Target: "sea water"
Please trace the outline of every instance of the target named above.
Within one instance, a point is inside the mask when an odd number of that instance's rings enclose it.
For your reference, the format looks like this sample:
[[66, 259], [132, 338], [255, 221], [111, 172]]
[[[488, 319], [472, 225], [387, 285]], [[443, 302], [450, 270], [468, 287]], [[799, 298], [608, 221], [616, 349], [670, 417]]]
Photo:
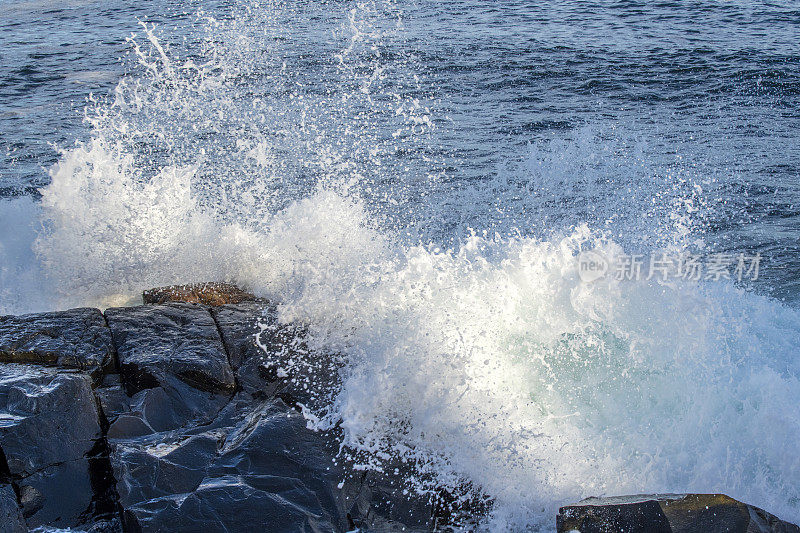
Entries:
[[[0, 312], [15, 313], [88, 305], [105, 306], [133, 303], [144, 287], [226, 279], [279, 303], [280, 321], [303, 324], [308, 347], [342, 355], [341, 386], [305, 411], [310, 427], [341, 427], [344, 456], [378, 470], [399, 460], [414, 466], [407, 490], [470, 487], [491, 506], [480, 527], [491, 531], [552, 529], [556, 507], [585, 496], [650, 492], [723, 492], [798, 522], [800, 416], [798, 278], [798, 174], [800, 167], [800, 12], [793, 2], [402, 2], [156, 2], [136, 5], [77, 0], [5, 2], [0, 17], [0, 129], [3, 148], [0, 192]], [[606, 275], [587, 281], [580, 259], [589, 251], [602, 258], [699, 255], [760, 256], [759, 275], [708, 278]], [[281, 370], [291, 376], [304, 372], [304, 361], [291, 361]]]

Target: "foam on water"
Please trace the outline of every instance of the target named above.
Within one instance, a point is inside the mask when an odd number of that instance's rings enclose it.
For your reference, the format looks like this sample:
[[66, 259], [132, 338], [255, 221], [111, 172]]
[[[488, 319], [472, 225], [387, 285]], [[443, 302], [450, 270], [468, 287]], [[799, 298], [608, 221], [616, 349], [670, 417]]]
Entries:
[[588, 494], [619, 494], [658, 491], [722, 491], [796, 517], [794, 481], [800, 473], [791, 450], [800, 430], [794, 402], [798, 399], [797, 365], [793, 353], [799, 339], [796, 312], [728, 286], [663, 285], [656, 283], [580, 282], [574, 256], [579, 247], [597, 245], [608, 253], [615, 245], [596, 243], [587, 231], [579, 231], [560, 241], [488, 241], [475, 237], [457, 252], [436, 252], [422, 248], [410, 248], [375, 280], [348, 289], [346, 306], [327, 303], [335, 300], [324, 285], [286, 306], [287, 319], [302, 319], [314, 325], [313, 334], [349, 356], [344, 386], [326, 421], [342, 423], [349, 446], [380, 456], [404, 454], [419, 458], [450, 483], [454, 474], [476, 482], [496, 503], [492, 526], [550, 525], [556, 505]]
[[[148, 286], [226, 279], [280, 302], [280, 320], [305, 324], [310, 347], [343, 354], [342, 385], [327, 404], [308, 406], [309, 424], [319, 427], [342, 426], [346, 455], [377, 469], [396, 457], [415, 463], [418, 473], [408, 484], [419, 490], [470, 483], [494, 502], [487, 530], [551, 528], [556, 506], [589, 495], [653, 492], [725, 492], [795, 521], [800, 519], [796, 444], [800, 439], [800, 388], [796, 348], [800, 343], [800, 317], [796, 310], [727, 283], [579, 280], [576, 255], [591, 248], [612, 256], [634, 248], [683, 250], [703, 244], [698, 229], [706, 200], [694, 174], [681, 169], [656, 177], [636, 144], [589, 128], [570, 138], [535, 144], [495, 179], [445, 194], [437, 179], [439, 161], [399, 157], [431, 142], [431, 113], [413, 90], [414, 73], [407, 62], [384, 64], [379, 55], [386, 32], [403, 32], [392, 3], [365, 4], [341, 16], [344, 42], [331, 57], [329, 91], [304, 93], [293, 78], [291, 44], [279, 39], [285, 19], [280, 5], [247, 4], [228, 22], [205, 19], [206, 38], [190, 58], [171, 52], [149, 25], [132, 43], [134, 71], [121, 81], [112, 100], [88, 106], [91, 140], [64, 150], [39, 203], [24, 199], [6, 203], [1, 212], [3, 257], [0, 307], [7, 312], [124, 303]], [[260, 61], [265, 34], [270, 55]], [[408, 203], [422, 192], [433, 200]]]

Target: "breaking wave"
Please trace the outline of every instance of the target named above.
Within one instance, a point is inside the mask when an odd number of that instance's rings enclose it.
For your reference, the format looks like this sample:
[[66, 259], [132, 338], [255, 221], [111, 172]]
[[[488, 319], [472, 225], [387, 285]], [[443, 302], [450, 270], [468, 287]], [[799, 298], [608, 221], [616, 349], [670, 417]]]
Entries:
[[419, 490], [470, 484], [493, 504], [483, 526], [491, 530], [551, 528], [556, 506], [589, 495], [653, 492], [726, 492], [797, 522], [800, 468], [794, 445], [800, 441], [800, 388], [796, 347], [800, 345], [800, 317], [795, 309], [730, 283], [604, 279], [585, 284], [578, 274], [577, 254], [591, 248], [608, 255], [666, 249], [681, 251], [703, 248], [704, 215], [712, 202], [695, 167], [675, 165], [665, 170], [648, 162], [646, 140], [618, 125], [594, 125], [508, 153], [507, 163], [483, 180], [457, 181], [442, 145], [453, 135], [435, 111], [441, 103], [426, 90], [411, 53], [403, 51], [403, 14], [395, 4], [376, 2], [345, 11], [324, 59], [314, 65], [319, 85], [304, 86], [302, 40], [320, 38], [303, 25], [304, 16], [281, 4], [237, 3], [235, 17], [221, 21], [201, 13], [199, 43], [183, 53], [171, 50], [157, 30], [146, 23], [131, 41], [130, 70], [111, 97], [87, 105], [91, 139], [63, 149], [40, 201], [13, 200], [1, 210], [3, 259], [0, 307], [8, 313], [80, 305], [117, 305], [132, 301], [144, 287], [227, 279], [280, 303], [280, 320], [305, 324], [310, 347], [343, 354], [342, 385], [328, 404], [309, 406], [309, 425], [342, 427], [346, 454], [376, 469], [396, 458], [415, 463], [418, 475], [409, 485]]

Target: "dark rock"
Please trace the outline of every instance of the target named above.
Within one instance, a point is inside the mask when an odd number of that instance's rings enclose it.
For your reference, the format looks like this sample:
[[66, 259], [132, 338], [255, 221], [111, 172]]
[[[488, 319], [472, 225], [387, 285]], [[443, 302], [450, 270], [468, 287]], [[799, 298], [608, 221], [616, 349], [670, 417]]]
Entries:
[[240, 289], [233, 284], [213, 282], [206, 283], [170, 286], [145, 290], [142, 295], [144, 304], [161, 304], [171, 302], [197, 303], [212, 306], [217, 306], [225, 304], [234, 304], [255, 299], [255, 296]]
[[720, 494], [659, 494], [601, 498], [590, 498], [573, 505], [561, 507], [556, 522], [558, 532], [579, 531], [583, 533], [614, 533], [618, 532], [635, 533], [701, 533], [718, 532], [741, 533], [800, 533], [800, 528], [793, 524], [783, 521], [760, 509]]
[[24, 533], [28, 531], [18, 504], [17, 497], [11, 484], [0, 484], [0, 532], [5, 533]]
[[208, 423], [228, 401], [235, 388], [235, 378], [215, 322], [207, 308], [193, 304], [178, 304], [109, 309], [106, 313], [117, 349], [121, 372], [119, 385], [113, 378], [108, 378], [98, 390], [98, 396], [110, 425], [108, 432], [108, 439], [126, 439], [176, 429], [187, 425]]
[[96, 498], [93, 487], [92, 454], [102, 436], [95, 401], [88, 376], [80, 373], [57, 372], [52, 369], [22, 365], [0, 364], [0, 448], [6, 461], [8, 474], [18, 485], [23, 514], [29, 526], [49, 525], [68, 527], [82, 524], [92, 512], [92, 504]]
[[0, 361], [5, 362], [30, 363], [76, 368], [90, 372], [96, 381], [100, 379], [104, 368], [113, 368], [113, 350], [110, 332], [100, 311], [92, 308], [81, 308], [67, 311], [17, 316], [0, 316]]
[[124, 440], [111, 440], [111, 456], [127, 531], [189, 530], [194, 531], [350, 531], [358, 527], [375, 532], [430, 531], [434, 523], [430, 500], [404, 497], [401, 488], [387, 484], [370, 475], [352, 471], [335, 459], [338, 449], [332, 436], [307, 429], [305, 418], [278, 399], [253, 405], [247, 394], [239, 393], [211, 424]]
[[140, 391], [128, 400], [126, 411], [118, 416], [110, 425], [108, 432], [108, 439], [124, 439], [176, 429], [191, 424], [203, 424], [209, 422], [229, 402], [229, 396], [205, 392], [193, 388], [174, 378], [167, 376], [164, 380], [164, 386]]
[[0, 362], [0, 532], [42, 527], [73, 528], [100, 533], [125, 531], [350, 531], [356, 529], [379, 532], [431, 530], [438, 516], [429, 498], [403, 495], [403, 477], [358, 471], [339, 460], [336, 434], [312, 432], [299, 412], [301, 406], [324, 407], [337, 388], [341, 358], [308, 351], [303, 328], [279, 323], [275, 307], [233, 288], [213, 284], [149, 291], [144, 295], [147, 302], [190, 300], [205, 304], [171, 303], [108, 310], [105, 318], [96, 310], [77, 310], [26, 317], [0, 317], [0, 351], [16, 363], [29, 360], [42, 364], [77, 368], [69, 370]]
[[356, 526], [363, 530], [377, 533], [434, 531], [436, 525], [433, 498], [413, 493], [403, 493], [403, 478], [372, 471], [364, 472], [361, 486], [353, 508], [350, 512]]
[[122, 533], [123, 531], [121, 521], [117, 518], [106, 520], [98, 521], [88, 526], [87, 528], [85, 525], [83, 533]]
[[[310, 379], [304, 388], [277, 371], [292, 359], [311, 359], [294, 327], [280, 325], [275, 318], [275, 309], [260, 300], [216, 307], [211, 310], [242, 392], [226, 405], [203, 411], [217, 415], [213, 420], [184, 413], [170, 419], [181, 406], [201, 405], [201, 398], [189, 398], [192, 389], [181, 386], [170, 372], [159, 372], [158, 386], [137, 391], [121, 408], [116, 384], [109, 381], [109, 390], [98, 393], [114, 418], [108, 433], [119, 494], [127, 529], [150, 531], [176, 529], [192, 530], [349, 531], [357, 523], [371, 526], [377, 531], [408, 531], [404, 510], [420, 511], [412, 520], [418, 530], [427, 530], [432, 516], [430, 506], [416, 502], [404, 506], [405, 498], [382, 485], [365, 486], [362, 472], [347, 479], [342, 467], [335, 464], [335, 439], [307, 429], [305, 419], [274, 396], [282, 393], [291, 402], [313, 399], [315, 394]], [[119, 316], [113, 309], [108, 318], [118, 346], [120, 363], [125, 381], [127, 353], [130, 338], [118, 338]], [[137, 310], [137, 319], [126, 324], [125, 329], [139, 331], [142, 323], [158, 307]], [[150, 349], [154, 352], [171, 354], [173, 350]], [[164, 338], [159, 331], [145, 336]], [[266, 352], [256, 344], [256, 334], [265, 348]], [[170, 309], [198, 309], [181, 305]], [[184, 420], [179, 430], [175, 419]]]
[[264, 315], [274, 313], [273, 309], [266, 301], [250, 301], [241, 303], [221, 306], [210, 309], [217, 324], [230, 359], [231, 366], [237, 370], [250, 359], [263, 359], [264, 352], [256, 345], [256, 337], [260, 330], [258, 323], [264, 319]]
[[303, 418], [278, 400], [257, 406], [250, 412], [242, 411], [243, 404], [237, 400], [213, 423], [207, 426], [137, 439], [112, 442], [112, 456], [126, 525], [131, 531], [190, 530], [217, 531], [348, 531], [350, 525], [338, 485], [343, 478], [341, 471], [333, 462], [323, 436], [307, 429]]
[[179, 434], [137, 441], [112, 442], [112, 461], [116, 469], [116, 476], [119, 480], [118, 492], [123, 506], [129, 508], [150, 500], [174, 497], [184, 495], [196, 489], [205, 477], [208, 467], [215, 457], [218, 443], [215, 435], [211, 434], [189, 435]]
[[[303, 330], [291, 325], [279, 324], [275, 307], [263, 301], [221, 306], [212, 309], [240, 386], [244, 394], [256, 399], [279, 397], [288, 404], [319, 405], [328, 400], [336, 389], [340, 361], [334, 356], [310, 353], [303, 341]], [[403, 476], [388, 476], [372, 472], [355, 472], [354, 476], [359, 480], [351, 494], [341, 496], [352, 503], [348, 512], [355, 525], [367, 531], [379, 532], [410, 531], [430, 531], [434, 524], [434, 506], [431, 498], [414, 494], [403, 494]], [[408, 466], [395, 465], [404, 472]]]
[[98, 415], [90, 381], [86, 375], [78, 373], [64, 373], [44, 368], [25, 365], [0, 364], [0, 447], [4, 452], [10, 473], [14, 476], [26, 476], [52, 465], [83, 458], [101, 436]]
[[340, 358], [333, 354], [310, 352], [304, 341], [305, 331], [300, 327], [290, 324], [282, 324], [278, 321], [276, 308], [263, 300], [233, 305], [226, 305], [212, 309], [241, 389], [257, 400], [277, 396], [292, 405], [301, 404], [306, 406], [321, 407], [331, 400], [339, 384]]
[[290, 499], [305, 489], [289, 479], [270, 479], [242, 478], [233, 475], [206, 480], [185, 498], [167, 499], [147, 502], [142, 506], [126, 511], [126, 523], [131, 531], [204, 531], [213, 532], [236, 531], [267, 531], [276, 533], [315, 532], [335, 532], [348, 530], [333, 525], [326, 516], [313, 514]]
[[95, 390], [95, 394], [99, 401], [102, 413], [106, 423], [109, 424], [113, 423], [121, 414], [129, 412], [131, 408], [130, 404], [131, 402], [124, 390], [121, 383], [121, 379], [119, 374], [109, 374], [104, 377], [102, 382]]
[[264, 331], [258, 324], [263, 321], [274, 323], [274, 309], [269, 307], [267, 303], [262, 301], [252, 301], [212, 308], [211, 312], [217, 324], [240, 388], [257, 400], [261, 400], [274, 396], [281, 383], [274, 366], [267, 359], [265, 351], [259, 347], [256, 341], [258, 334]]
[[[74, 533], [123, 533], [123, 531], [120, 519], [115, 517], [110, 519], [98, 520], [94, 522], [82, 525], [78, 531]], [[48, 533], [46, 529], [40, 533]]]
[[89, 514], [94, 495], [92, 488], [89, 459], [78, 459], [46, 467], [18, 481], [23, 514], [29, 527], [47, 526], [70, 527], [82, 524]]
[[209, 393], [192, 388], [181, 381], [171, 376], [164, 377], [164, 386], [142, 390], [130, 397], [125, 392], [118, 375], [108, 375], [104, 380], [102, 385], [95, 391], [108, 424], [107, 435], [109, 439], [127, 439], [172, 430], [190, 424], [204, 424], [214, 419], [219, 411], [230, 401], [227, 395]]
[[117, 350], [122, 380], [128, 394], [132, 395], [140, 391], [166, 385], [173, 376], [194, 388], [203, 391], [217, 393], [231, 393], [235, 388], [234, 376], [215, 323], [207, 309], [201, 306], [190, 304], [171, 304], [158, 306], [144, 306], [110, 309], [105, 312]]

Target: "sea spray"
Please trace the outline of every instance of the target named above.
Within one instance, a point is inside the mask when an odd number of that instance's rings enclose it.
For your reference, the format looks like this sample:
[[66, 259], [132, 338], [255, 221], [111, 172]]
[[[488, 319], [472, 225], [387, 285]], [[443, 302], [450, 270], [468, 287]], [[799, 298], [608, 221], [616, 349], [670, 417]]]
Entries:
[[724, 283], [706, 284], [606, 280], [584, 283], [578, 276], [576, 254], [583, 246], [614, 252], [613, 242], [599, 242], [585, 228], [559, 241], [470, 239], [456, 252], [415, 247], [404, 250], [401, 257], [379, 268], [379, 280], [357, 277], [337, 299], [325, 281], [305, 283], [302, 297], [282, 305], [284, 320], [308, 323], [311, 348], [348, 354], [342, 389], [318, 426], [341, 425], [349, 448], [366, 453], [378, 467], [388, 458], [407, 457], [435, 474], [420, 485], [421, 491], [469, 480], [495, 502], [487, 529], [548, 527], [558, 504], [589, 495], [647, 492], [725, 492], [795, 517], [797, 496], [792, 481], [800, 473], [790, 445], [800, 436], [800, 419], [793, 406], [798, 399], [797, 365], [792, 355], [800, 338], [797, 312]]
[[[589, 495], [668, 491], [725, 492], [795, 521], [799, 518], [795, 445], [800, 435], [796, 351], [800, 338], [798, 311], [726, 281], [580, 279], [578, 254], [591, 249], [608, 256], [665, 249], [676, 253], [704, 249], [704, 224], [714, 202], [710, 176], [693, 164], [653, 164], [652, 133], [629, 124], [584, 126], [503, 155], [507, 162], [483, 180], [451, 181], [470, 155], [452, 156], [441, 146], [459, 134], [449, 130], [404, 41], [402, 10], [390, 2], [367, 2], [341, 12], [333, 39], [304, 26], [315, 14], [280, 2], [241, 2], [225, 21], [201, 14], [199, 44], [184, 53], [167, 45], [158, 29], [146, 23], [132, 40], [131, 70], [110, 98], [88, 106], [89, 140], [64, 149], [39, 203], [14, 204], [28, 235], [3, 235], [4, 250], [14, 249], [17, 263], [3, 264], [3, 310], [124, 303], [149, 286], [209, 280], [232, 280], [278, 303], [282, 323], [303, 325], [308, 348], [341, 354], [341, 388], [323, 403], [305, 406], [311, 425], [343, 429], [343, 454], [373, 469], [399, 458], [416, 465], [408, 486], [420, 492], [471, 485], [493, 504], [482, 525], [489, 530], [549, 529], [557, 505]], [[320, 72], [320, 85], [306, 85], [302, 73], [313, 66]], [[303, 40], [319, 42], [318, 57], [301, 54]], [[300, 361], [281, 369], [291, 377], [304, 369]]]

